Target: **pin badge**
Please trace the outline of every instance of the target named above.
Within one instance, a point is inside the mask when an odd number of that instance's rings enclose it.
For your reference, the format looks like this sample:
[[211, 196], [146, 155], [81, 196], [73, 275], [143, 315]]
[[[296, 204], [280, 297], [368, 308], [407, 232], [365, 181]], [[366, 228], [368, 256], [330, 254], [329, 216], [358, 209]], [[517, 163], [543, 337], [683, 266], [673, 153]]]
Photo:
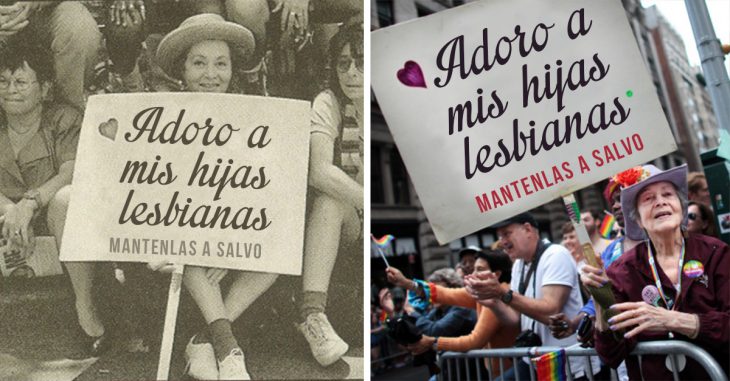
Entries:
[[699, 277], [704, 274], [704, 267], [702, 263], [696, 260], [691, 260], [684, 264], [683, 269], [683, 273], [689, 278], [694, 279]]

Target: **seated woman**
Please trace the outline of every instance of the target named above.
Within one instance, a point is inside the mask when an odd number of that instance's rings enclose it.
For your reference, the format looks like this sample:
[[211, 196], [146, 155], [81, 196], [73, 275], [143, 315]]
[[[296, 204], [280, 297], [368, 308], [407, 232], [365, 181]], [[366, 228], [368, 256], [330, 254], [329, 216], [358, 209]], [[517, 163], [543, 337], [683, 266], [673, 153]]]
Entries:
[[[183, 278], [184, 284], [200, 309], [207, 325], [191, 338], [186, 348], [187, 375], [199, 379], [251, 379], [245, 367], [244, 355], [231, 329], [231, 323], [240, 317], [247, 308], [275, 282], [277, 274], [253, 272], [229, 271], [225, 269], [187, 266]], [[231, 92], [241, 84], [236, 74], [239, 65], [244, 64], [256, 45], [252, 33], [241, 25], [225, 21], [218, 14], [200, 14], [188, 18], [162, 40], [157, 51], [157, 61], [167, 74], [182, 81], [187, 91], [196, 92], [222, 93]], [[228, 274], [235, 277], [225, 297], [218, 283]]]
[[[344, 26], [330, 42], [331, 88], [322, 92], [313, 100], [312, 111], [310, 150], [308, 206], [305, 234], [305, 245], [303, 271], [303, 287], [304, 293], [300, 307], [303, 323], [298, 327], [309, 343], [314, 357], [323, 366], [331, 365], [347, 352], [348, 346], [335, 332], [324, 313], [330, 280], [341, 242], [353, 242], [362, 241], [363, 179], [363, 111], [364, 103], [363, 80], [363, 33], [361, 25]], [[358, 252], [352, 255], [362, 255]]]
[[[15, 35], [0, 52], [0, 171], [0, 219], [4, 220], [2, 227], [2, 235], [8, 242], [5, 250], [17, 250], [24, 254], [29, 253], [34, 235], [53, 235], [60, 248], [70, 192], [70, 188], [82, 117], [74, 107], [60, 103], [51, 104], [47, 102], [54, 77], [53, 60], [46, 49], [31, 42], [26, 36]], [[95, 264], [88, 262], [68, 262], [64, 264], [69, 274], [75, 296], [75, 304], [79, 323], [90, 343], [88, 353], [96, 356], [106, 347], [105, 330], [92, 300], [92, 271]]]
[[[625, 228], [628, 238], [643, 242], [624, 254], [607, 269], [607, 279], [599, 269], [586, 265], [582, 279], [585, 284], [598, 288], [610, 279], [617, 303], [610, 308], [619, 313], [606, 323], [603, 319], [596, 318], [595, 348], [603, 361], [614, 368], [625, 359], [630, 379], [671, 379], [673, 366], [670, 357], [662, 355], [644, 355], [640, 364], [635, 356], [628, 356], [639, 341], [678, 340], [687, 341], [708, 350], [727, 373], [728, 369], [730, 331], [730, 250], [726, 244], [716, 239], [702, 235], [685, 235], [682, 230], [687, 217], [687, 175], [686, 164], [663, 172], [648, 164], [637, 174], [635, 183], [621, 190], [621, 202], [625, 217]], [[690, 358], [678, 354], [676, 361], [680, 379], [709, 379], [705, 369]], [[603, 316], [600, 306], [596, 305], [596, 316]], [[616, 330], [625, 330], [625, 335], [621, 336]]]
[[[477, 310], [477, 322], [471, 333], [457, 337], [436, 337], [424, 335], [421, 340], [410, 348], [414, 354], [422, 353], [432, 348], [439, 351], [468, 351], [474, 349], [511, 347], [519, 331], [519, 326], [506, 326], [499, 321], [491, 309], [480, 304], [469, 294], [465, 288], [451, 289], [443, 287], [430, 283], [425, 286], [406, 278], [399, 270], [390, 266], [386, 271], [389, 281], [396, 285], [418, 293], [425, 300], [429, 300], [428, 293], [433, 303], [456, 305]], [[474, 273], [490, 271], [497, 275], [501, 283], [506, 287], [510, 284], [512, 263], [508, 256], [504, 252], [495, 250], [478, 251], [474, 269]], [[498, 359], [493, 359], [491, 366], [494, 373], [490, 375], [490, 379], [500, 376]], [[511, 364], [507, 361], [504, 369], [510, 368]]]

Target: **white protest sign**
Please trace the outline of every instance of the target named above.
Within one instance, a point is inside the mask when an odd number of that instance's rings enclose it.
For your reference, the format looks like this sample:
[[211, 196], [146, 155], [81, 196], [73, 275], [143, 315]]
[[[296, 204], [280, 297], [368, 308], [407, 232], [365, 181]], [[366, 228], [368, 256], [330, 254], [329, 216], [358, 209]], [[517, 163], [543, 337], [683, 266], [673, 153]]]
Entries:
[[82, 127], [72, 186], [72, 194], [61, 247], [61, 261], [100, 261], [133, 262], [168, 261], [173, 263], [301, 275], [309, 149], [309, 103], [301, 101], [226, 94], [158, 93], [94, 96], [89, 99]]
[[445, 243], [599, 181], [629, 167], [640, 164], [677, 149], [620, 1], [585, 1], [491, 0], [472, 3], [372, 33], [372, 87], [439, 243]]

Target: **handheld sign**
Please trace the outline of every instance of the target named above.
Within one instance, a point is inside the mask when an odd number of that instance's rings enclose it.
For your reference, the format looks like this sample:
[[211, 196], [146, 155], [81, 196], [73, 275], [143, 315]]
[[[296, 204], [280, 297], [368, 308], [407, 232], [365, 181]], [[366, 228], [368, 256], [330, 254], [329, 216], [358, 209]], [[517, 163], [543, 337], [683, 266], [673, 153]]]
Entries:
[[439, 243], [445, 243], [604, 179], [628, 167], [637, 165], [677, 149], [620, 2], [612, 1], [580, 1], [494, 0], [472, 3], [372, 33], [372, 87]]
[[72, 193], [61, 249], [61, 261], [155, 262], [165, 260], [172, 263], [301, 275], [309, 149], [309, 103], [300, 101], [226, 94], [219, 94], [157, 93], [95, 96], [89, 99], [82, 127], [72, 186]]

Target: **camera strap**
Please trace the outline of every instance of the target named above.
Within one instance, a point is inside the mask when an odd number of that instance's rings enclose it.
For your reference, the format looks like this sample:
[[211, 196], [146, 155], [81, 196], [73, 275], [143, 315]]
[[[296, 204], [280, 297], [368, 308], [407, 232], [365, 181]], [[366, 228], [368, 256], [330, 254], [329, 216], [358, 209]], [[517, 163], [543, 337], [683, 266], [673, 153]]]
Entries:
[[[552, 243], [545, 241], [541, 239], [538, 243], [535, 256], [526, 276], [524, 270], [525, 265], [524, 260], [522, 267], [520, 281], [518, 291], [523, 296], [527, 288], [528, 283], [535, 273], [539, 263], [540, 258], [544, 252]], [[532, 298], [536, 298], [536, 280], [533, 280], [533, 293]], [[532, 326], [531, 328], [534, 333], [536, 321], [532, 318]]]
[[[545, 244], [545, 241], [541, 240], [538, 243], [535, 256], [533, 261], [528, 271], [526, 277], [524, 272], [525, 266], [525, 262], [523, 261], [518, 291], [520, 295], [524, 295], [528, 284], [538, 266], [540, 258], [543, 253], [552, 243]], [[535, 287], [533, 287], [533, 299], [535, 296]], [[533, 281], [533, 286], [535, 286], [534, 283]]]

